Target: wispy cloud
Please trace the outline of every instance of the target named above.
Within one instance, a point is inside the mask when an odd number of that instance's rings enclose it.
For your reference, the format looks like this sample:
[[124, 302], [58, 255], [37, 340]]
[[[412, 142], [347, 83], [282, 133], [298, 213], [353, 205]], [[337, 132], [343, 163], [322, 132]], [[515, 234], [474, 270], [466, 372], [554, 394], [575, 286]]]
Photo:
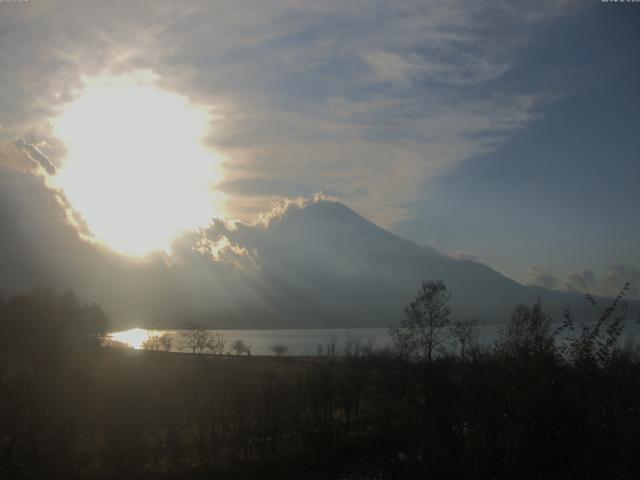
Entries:
[[626, 294], [630, 298], [640, 298], [640, 271], [635, 265], [626, 265], [612, 264], [607, 266], [603, 274], [599, 275], [590, 270], [572, 273], [563, 282], [550, 271], [539, 265], [529, 266], [529, 284], [563, 291], [585, 293], [609, 297], [616, 297], [625, 285], [630, 284]]
[[540, 286], [551, 289], [555, 289], [558, 284], [558, 279], [551, 273], [539, 265], [529, 266], [529, 276], [530, 278], [528, 283], [531, 285], [535, 285]]
[[35, 145], [28, 143], [23, 139], [19, 139], [14, 142], [14, 145], [25, 152], [31, 161], [40, 166], [47, 174], [51, 175], [55, 175], [56, 171], [56, 168], [47, 156]]
[[457, 251], [449, 252], [449, 256], [460, 260], [471, 261], [479, 261], [478, 257], [466, 251], [459, 250]]
[[577, 272], [570, 274], [567, 280], [564, 285], [564, 288], [569, 291], [586, 292], [590, 292], [595, 288], [596, 284], [596, 278], [594, 272], [587, 270], [583, 271], [585, 272], [579, 273]]
[[308, 195], [320, 190], [335, 195], [386, 227], [412, 215], [407, 205], [424, 196], [424, 181], [461, 161], [497, 149], [511, 133], [540, 118], [540, 107], [558, 92], [519, 89], [506, 85], [496, 94], [498, 82], [518, 61], [518, 51], [544, 25], [575, 9], [574, 2], [519, 3], [517, 13], [510, 2], [314, 2], [269, 0], [244, 2], [241, 9], [235, 2], [119, 2], [100, 5], [73, 0], [52, 3], [36, 2], [0, 18], [0, 28], [5, 32], [0, 57], [3, 67], [0, 77], [0, 140], [38, 146], [37, 158], [47, 158], [46, 171], [64, 160], [64, 146], [52, 135], [47, 120], [61, 105], [73, 98], [83, 76], [148, 69], [159, 75], [160, 83], [218, 111], [208, 141], [227, 155], [225, 189], [231, 196], [228, 207], [235, 216], [246, 219], [263, 210], [278, 196]]

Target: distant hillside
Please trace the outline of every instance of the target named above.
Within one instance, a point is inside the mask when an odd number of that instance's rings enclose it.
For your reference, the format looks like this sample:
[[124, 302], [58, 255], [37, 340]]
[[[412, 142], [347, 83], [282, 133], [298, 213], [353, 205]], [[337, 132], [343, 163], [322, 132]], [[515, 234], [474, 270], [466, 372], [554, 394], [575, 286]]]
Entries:
[[[559, 321], [565, 307], [570, 304], [578, 314], [594, 312], [580, 295], [521, 285], [479, 262], [449, 257], [435, 250], [398, 237], [365, 219], [341, 203], [322, 200], [290, 204], [264, 221], [251, 225], [240, 223], [230, 225], [217, 220], [205, 229], [185, 234], [174, 242], [171, 254], [159, 253], [143, 260], [126, 259], [98, 246], [83, 242], [67, 224], [54, 223], [55, 215], [43, 216], [41, 221], [25, 224], [25, 231], [4, 231], [2, 257], [4, 267], [1, 279], [5, 286], [15, 285], [16, 290], [26, 291], [39, 284], [75, 290], [82, 298], [100, 303], [112, 320], [114, 329], [137, 326], [177, 328], [187, 320], [198, 320], [214, 328], [295, 328], [387, 326], [402, 318], [404, 307], [415, 295], [422, 280], [443, 279], [452, 293], [452, 319], [477, 319], [482, 323], [505, 322], [516, 303], [533, 303], [539, 297], [553, 317]], [[23, 217], [28, 218], [34, 213], [26, 210]]]
[[[505, 320], [515, 305], [522, 302], [530, 303], [540, 298], [548, 309], [558, 320], [566, 305], [573, 305], [577, 311], [583, 311], [586, 306], [582, 295], [558, 292], [536, 287], [523, 286], [479, 262], [452, 258], [438, 252], [431, 247], [424, 247], [398, 237], [368, 221], [339, 202], [319, 201], [299, 207], [292, 205], [280, 216], [272, 219], [266, 227], [239, 225], [234, 231], [217, 225], [214, 230], [256, 254], [260, 267], [259, 275], [269, 290], [271, 320], [266, 322], [298, 327], [315, 326], [385, 326], [401, 317], [404, 307], [414, 296], [422, 280], [443, 279], [451, 291], [453, 316], [460, 319], [477, 318], [483, 323], [497, 323]], [[252, 324], [261, 323], [257, 318]]]

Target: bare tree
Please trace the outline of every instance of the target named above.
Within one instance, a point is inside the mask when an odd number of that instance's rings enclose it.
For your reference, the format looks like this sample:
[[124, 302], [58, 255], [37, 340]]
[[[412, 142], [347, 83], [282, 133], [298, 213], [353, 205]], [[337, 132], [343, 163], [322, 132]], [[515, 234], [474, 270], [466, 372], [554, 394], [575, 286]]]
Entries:
[[472, 346], [477, 340], [478, 335], [477, 324], [477, 319], [466, 321], [457, 321], [450, 329], [450, 335], [460, 343], [461, 357], [464, 361], [465, 355], [465, 347], [468, 348]]
[[553, 333], [551, 329], [551, 318], [543, 311], [541, 301], [539, 300], [530, 307], [527, 305], [521, 304], [515, 307], [507, 324], [503, 342], [500, 346], [504, 351], [513, 355], [522, 356], [529, 356], [553, 352], [554, 348], [554, 344]]
[[442, 350], [446, 332], [444, 328], [449, 322], [450, 309], [448, 305], [451, 296], [444, 282], [437, 280], [422, 282], [421, 288], [415, 298], [405, 309], [405, 316], [400, 325], [389, 329], [389, 333], [399, 353], [408, 358], [415, 357], [431, 362], [436, 351]]
[[183, 345], [187, 348], [191, 350], [193, 354], [197, 353], [201, 353], [205, 351], [210, 341], [210, 334], [201, 324], [194, 322], [187, 322], [185, 325], [185, 329], [181, 333], [183, 341]]
[[345, 340], [343, 351], [343, 356], [346, 358], [358, 358], [366, 356], [372, 354], [374, 349], [373, 344], [373, 339], [369, 338], [364, 341], [362, 339], [349, 335]]
[[172, 337], [169, 334], [165, 333], [161, 335], [153, 335], [143, 342], [142, 347], [143, 349], [148, 350], [157, 351], [162, 350], [166, 352], [170, 351], [173, 341]]
[[324, 345], [320, 344], [317, 345], [317, 357], [335, 358], [337, 354], [337, 347], [338, 343], [336, 335], [332, 333], [328, 338]]
[[166, 333], [165, 333], [160, 337], [159, 341], [162, 349], [166, 352], [172, 351], [171, 350], [171, 348], [173, 343], [173, 339], [170, 334]]
[[217, 355], [221, 355], [223, 354], [226, 343], [224, 336], [221, 332], [215, 332], [214, 334], [210, 335], [209, 340], [206, 347], [208, 351], [212, 354]]
[[250, 347], [243, 341], [244, 340], [238, 339], [231, 344], [231, 348], [237, 356], [238, 355], [242, 355], [242, 354], [250, 352]]
[[278, 343], [271, 346], [270, 347], [271, 352], [278, 357], [281, 357], [288, 354], [288, 346], [285, 345], [280, 343]]
[[335, 334], [332, 334], [328, 339], [325, 346], [325, 353], [328, 358], [332, 358], [336, 357], [337, 353], [337, 338]]
[[156, 351], [160, 350], [161, 345], [160, 341], [160, 337], [156, 335], [155, 335], [148, 337], [141, 345], [142, 349], [147, 350]]
[[[580, 333], [576, 334], [576, 327], [572, 312], [568, 307], [565, 311], [563, 325], [553, 333], [558, 334], [564, 331], [567, 341], [565, 345], [561, 346], [561, 350], [580, 368], [602, 366], [608, 365], [621, 354], [619, 340], [625, 326], [629, 305], [624, 299], [630, 288], [630, 284], [626, 283], [618, 294], [603, 311], [598, 314], [597, 320], [582, 324]], [[586, 298], [594, 308], [599, 307], [597, 299], [590, 294], [586, 294]], [[637, 317], [640, 324], [640, 310]], [[634, 337], [629, 337], [632, 343]]]

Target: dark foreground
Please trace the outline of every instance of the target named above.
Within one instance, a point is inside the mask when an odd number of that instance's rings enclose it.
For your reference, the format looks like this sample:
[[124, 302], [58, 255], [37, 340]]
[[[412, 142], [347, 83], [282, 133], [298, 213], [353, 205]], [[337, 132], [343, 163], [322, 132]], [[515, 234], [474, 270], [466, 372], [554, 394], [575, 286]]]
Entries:
[[[635, 353], [625, 353], [606, 343], [607, 335], [581, 337], [570, 348], [560, 349], [547, 339], [548, 331], [530, 322], [488, 352], [470, 351], [464, 359], [408, 360], [390, 353], [354, 352], [342, 358], [311, 359], [234, 357], [127, 351], [99, 347], [93, 335], [77, 335], [77, 327], [66, 331], [26, 321], [12, 324], [13, 318], [38, 318], [38, 310], [14, 305], [5, 310], [0, 361], [0, 479], [213, 479], [345, 479], [473, 478], [486, 479], [639, 478], [638, 451], [640, 444], [640, 364]], [[59, 310], [57, 328], [77, 313]], [[45, 317], [56, 316], [47, 303]]]
[[492, 353], [468, 361], [438, 360], [429, 365], [414, 365], [386, 357], [351, 358], [332, 361], [280, 359], [194, 357], [151, 352], [100, 351], [80, 359], [67, 356], [45, 364], [35, 364], [19, 358], [3, 359], [0, 404], [1, 478], [343, 478], [479, 478], [638, 478], [637, 450], [640, 443], [640, 367], [625, 357], [606, 368], [582, 372], [546, 357], [524, 363]]

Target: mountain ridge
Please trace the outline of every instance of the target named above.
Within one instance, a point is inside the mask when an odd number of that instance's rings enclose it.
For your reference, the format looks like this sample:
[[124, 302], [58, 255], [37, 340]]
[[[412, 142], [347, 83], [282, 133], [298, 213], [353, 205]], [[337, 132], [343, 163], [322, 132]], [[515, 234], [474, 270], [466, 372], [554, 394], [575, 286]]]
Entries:
[[415, 296], [422, 280], [443, 279], [452, 293], [452, 319], [478, 318], [482, 324], [505, 322], [513, 308], [520, 303], [534, 303], [539, 297], [553, 316], [559, 319], [567, 305], [572, 304], [582, 314], [584, 300], [581, 294], [549, 290], [541, 287], [521, 285], [481, 262], [454, 258], [396, 235], [376, 225], [339, 202], [327, 200], [317, 200], [301, 204], [291, 204], [278, 216], [261, 229], [246, 225], [222, 232], [232, 241], [255, 252], [260, 262], [260, 275], [269, 287], [261, 286], [270, 292], [268, 306], [263, 310], [274, 313], [266, 325], [301, 327], [332, 327], [387, 326], [401, 318], [404, 306]]
[[[101, 304], [113, 322], [113, 328], [180, 328], [186, 320], [197, 320], [211, 328], [298, 328], [387, 327], [403, 318], [403, 309], [416, 295], [422, 281], [439, 278], [445, 282], [452, 294], [452, 320], [478, 319], [482, 324], [504, 323], [517, 303], [532, 303], [541, 298], [546, 309], [559, 321], [566, 305], [573, 305], [577, 315], [594, 315], [582, 294], [561, 292], [519, 284], [480, 262], [449, 257], [430, 246], [422, 246], [386, 231], [341, 203], [323, 199], [291, 203], [277, 210], [266, 221], [251, 224], [214, 221], [206, 228], [184, 234], [174, 242], [171, 254], [157, 253], [145, 259], [132, 260], [82, 240], [72, 226], [58, 220], [62, 218], [54, 202], [45, 203], [50, 209], [20, 230], [4, 230], [2, 285], [17, 291], [28, 291], [39, 285], [50, 285], [60, 290], [73, 289], [84, 299]], [[33, 211], [25, 210], [22, 218], [31, 218]], [[25, 243], [24, 234], [32, 240]]]

